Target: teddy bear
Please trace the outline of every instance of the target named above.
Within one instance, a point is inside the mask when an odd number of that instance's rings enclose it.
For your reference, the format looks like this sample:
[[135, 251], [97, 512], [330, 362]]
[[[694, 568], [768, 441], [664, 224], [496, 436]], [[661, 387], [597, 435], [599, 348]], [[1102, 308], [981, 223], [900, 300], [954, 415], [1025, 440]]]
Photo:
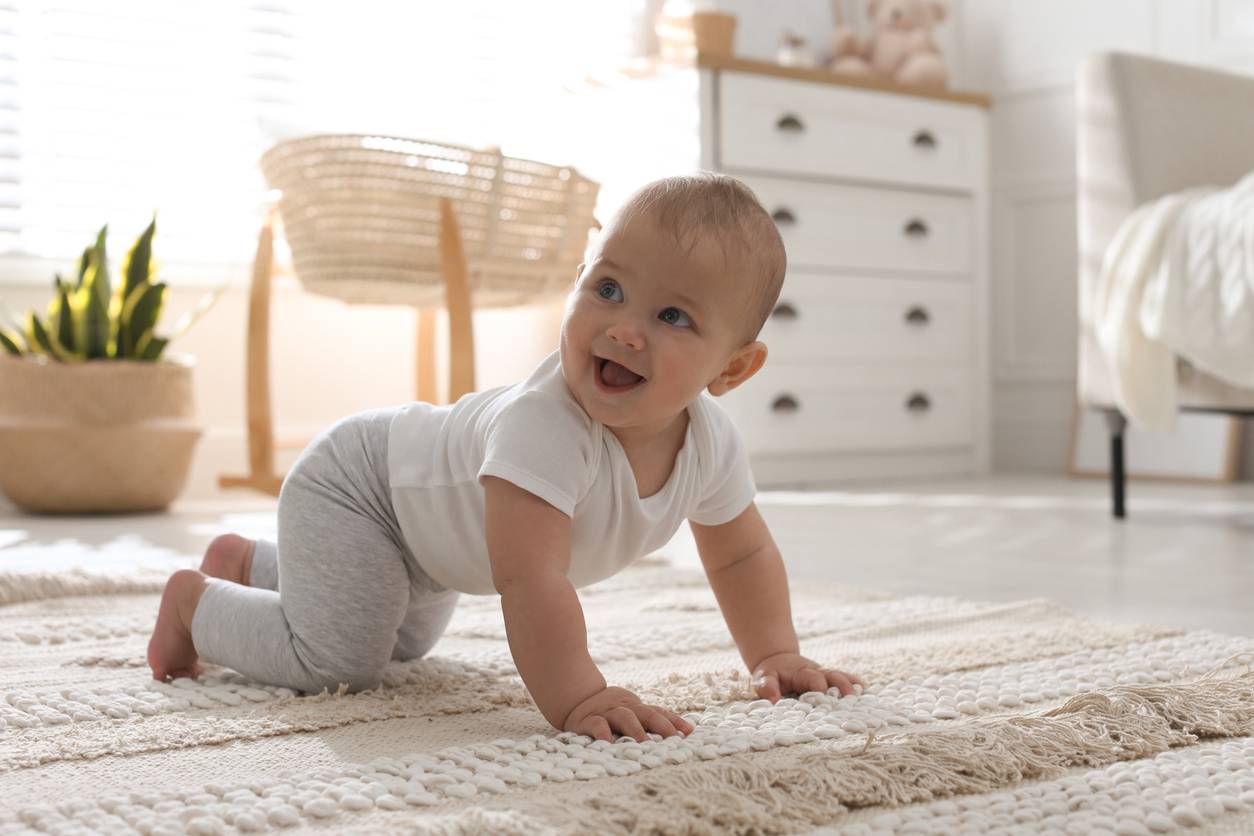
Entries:
[[942, 0], [867, 0], [867, 13], [872, 22], [872, 34], [864, 40], [850, 27], [843, 25], [837, 27], [833, 36], [833, 57], [830, 67], [834, 72], [852, 75], [875, 76], [901, 84], [911, 85], [944, 86], [949, 79], [943, 58], [932, 36], [932, 28], [947, 17], [947, 7]]

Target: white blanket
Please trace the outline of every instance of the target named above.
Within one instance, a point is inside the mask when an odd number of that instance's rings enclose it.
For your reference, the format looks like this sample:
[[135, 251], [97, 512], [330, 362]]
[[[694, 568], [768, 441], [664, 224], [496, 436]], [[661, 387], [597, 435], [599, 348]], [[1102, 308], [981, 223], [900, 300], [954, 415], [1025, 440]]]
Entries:
[[1113, 372], [1116, 405], [1134, 422], [1152, 428], [1171, 429], [1178, 409], [1176, 359], [1183, 358], [1200, 370], [1233, 385], [1254, 388], [1254, 172], [1229, 189], [1202, 188], [1168, 195], [1140, 207], [1125, 220], [1104, 255], [1095, 315], [1098, 339]]

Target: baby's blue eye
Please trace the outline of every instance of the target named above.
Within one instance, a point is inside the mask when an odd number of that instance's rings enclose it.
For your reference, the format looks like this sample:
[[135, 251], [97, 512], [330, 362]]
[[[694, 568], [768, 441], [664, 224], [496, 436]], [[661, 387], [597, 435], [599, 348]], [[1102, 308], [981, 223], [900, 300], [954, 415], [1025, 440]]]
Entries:
[[596, 287], [597, 296], [607, 300], [616, 301], [620, 300], [622, 295], [619, 286], [612, 280], [606, 280]]
[[692, 324], [687, 315], [679, 309], [674, 307], [668, 307], [659, 314], [659, 318], [669, 324], [679, 327], [690, 327]]

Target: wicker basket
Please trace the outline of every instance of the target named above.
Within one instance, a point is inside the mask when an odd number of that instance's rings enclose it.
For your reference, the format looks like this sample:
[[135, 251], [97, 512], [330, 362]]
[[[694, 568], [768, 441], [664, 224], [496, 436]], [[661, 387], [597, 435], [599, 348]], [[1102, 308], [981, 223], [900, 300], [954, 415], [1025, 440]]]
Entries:
[[82, 363], [62, 363], [3, 355], [0, 359], [0, 489], [17, 505], [27, 511], [61, 513], [153, 511], [167, 507], [186, 485], [193, 451], [202, 430], [194, 423], [193, 366], [188, 358], [173, 358], [156, 363], [127, 361], [94, 361]]
[[280, 212], [297, 279], [306, 290], [353, 303], [436, 307], [444, 304], [444, 284], [439, 265], [439, 199], [445, 196], [453, 202], [468, 263], [470, 291], [475, 308], [531, 304], [568, 291], [586, 247], [599, 185], [570, 168], [507, 157], [496, 150], [480, 150], [418, 140], [368, 135], [318, 135], [280, 142], [263, 155], [260, 166], [270, 187], [281, 191]]

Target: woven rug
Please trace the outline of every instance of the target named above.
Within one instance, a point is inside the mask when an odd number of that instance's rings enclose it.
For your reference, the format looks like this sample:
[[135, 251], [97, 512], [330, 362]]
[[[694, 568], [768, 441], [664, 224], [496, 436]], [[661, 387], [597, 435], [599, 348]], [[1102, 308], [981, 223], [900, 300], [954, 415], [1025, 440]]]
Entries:
[[1046, 600], [986, 603], [931, 597], [893, 597], [847, 588], [795, 584], [794, 614], [804, 654], [860, 674], [868, 686], [859, 697], [813, 693], [771, 704], [756, 699], [703, 576], [652, 557], [610, 580], [582, 591], [593, 655], [610, 681], [687, 714], [698, 730], [688, 738], [607, 744], [551, 730], [532, 704], [512, 664], [496, 599], [464, 597], [449, 631], [428, 660], [393, 665], [382, 688], [363, 694], [302, 696], [211, 667], [199, 681], [153, 682], [143, 658], [164, 574], [192, 559], [149, 554], [129, 570], [47, 572], [27, 564], [0, 575], [0, 759], [0, 833], [224, 833], [266, 831], [501, 833], [1051, 833], [1254, 832], [1254, 640], [1205, 632], [1094, 623]]

